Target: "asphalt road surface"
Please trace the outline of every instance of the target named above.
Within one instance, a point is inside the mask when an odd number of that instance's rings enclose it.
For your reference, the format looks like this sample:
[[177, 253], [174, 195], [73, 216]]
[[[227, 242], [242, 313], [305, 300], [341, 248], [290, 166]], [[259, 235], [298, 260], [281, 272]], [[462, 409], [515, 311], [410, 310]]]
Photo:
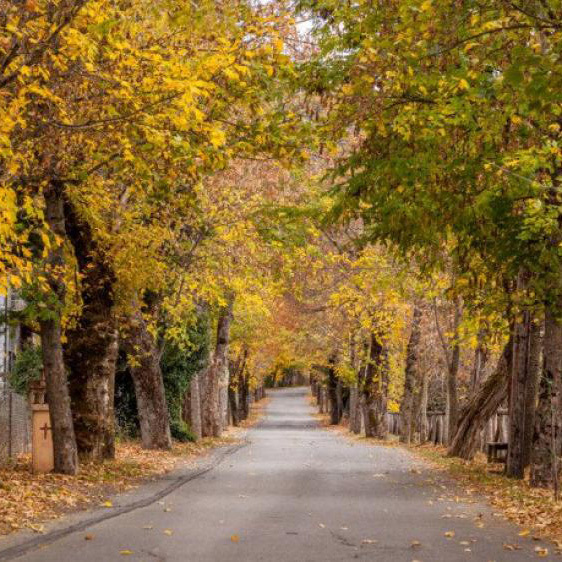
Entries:
[[[49, 562], [94, 562], [120, 560], [245, 562], [250, 561], [342, 561], [347, 560], [408, 561], [519, 561], [539, 558], [534, 548], [541, 543], [518, 536], [518, 528], [496, 517], [480, 500], [464, 501], [462, 492], [442, 474], [437, 474], [401, 447], [382, 447], [357, 443], [317, 425], [305, 389], [275, 390], [263, 421], [249, 433], [249, 444], [224, 459], [219, 466], [180, 487], [161, 501], [71, 534], [53, 543], [22, 556], [18, 560]], [[521, 550], [505, 550], [504, 544], [522, 546]]]

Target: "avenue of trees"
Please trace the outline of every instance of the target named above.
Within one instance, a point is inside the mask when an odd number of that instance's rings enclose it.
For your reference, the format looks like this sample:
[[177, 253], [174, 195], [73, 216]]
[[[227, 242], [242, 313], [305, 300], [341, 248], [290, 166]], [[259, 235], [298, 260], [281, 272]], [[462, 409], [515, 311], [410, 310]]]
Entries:
[[168, 449], [178, 422], [194, 438], [220, 435], [226, 426], [247, 417], [250, 392], [260, 394], [263, 381], [294, 371], [309, 373], [318, 396], [328, 404], [332, 424], [347, 416], [351, 431], [386, 438], [388, 410], [400, 412], [402, 442], [424, 441], [427, 437], [426, 411], [443, 409], [449, 454], [472, 459], [489, 420], [500, 408], [509, 411], [507, 475], [522, 479], [529, 468], [532, 485], [557, 488], [562, 450], [562, 241], [560, 136], [562, 129], [562, 2], [555, 0], [504, 1], [439, 0], [369, 1], [303, 0], [296, 2], [220, 1], [0, 0], [0, 277], [28, 303], [16, 319], [39, 336], [53, 430], [56, 471], [76, 473], [80, 457], [100, 461], [115, 455], [115, 395], [123, 391], [122, 372], [131, 379], [142, 446]]

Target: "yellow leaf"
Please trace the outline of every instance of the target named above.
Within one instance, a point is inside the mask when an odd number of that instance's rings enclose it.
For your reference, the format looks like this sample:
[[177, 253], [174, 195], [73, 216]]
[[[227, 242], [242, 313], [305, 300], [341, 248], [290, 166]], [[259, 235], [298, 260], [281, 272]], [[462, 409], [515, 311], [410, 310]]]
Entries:
[[521, 537], [525, 537], [529, 535], [530, 535], [530, 530], [526, 529], [521, 531], [517, 534]]
[[101, 505], [104, 507], [109, 508], [113, 507], [113, 506], [112, 502], [108, 500], [108, 501], [105, 502]]
[[173, 531], [169, 529], [165, 529], [164, 532], [164, 534], [168, 536], [172, 536], [173, 532]]
[[127, 549], [119, 551], [121, 552], [119, 553], [124, 556], [128, 555], [132, 555], [133, 553], [133, 551]]
[[238, 543], [239, 541], [240, 540], [238, 535], [234, 534], [235, 535], [231, 535], [231, 541], [235, 543]]
[[454, 537], [455, 536], [455, 532], [453, 531], [448, 531], [444, 533], [445, 537], [450, 538]]

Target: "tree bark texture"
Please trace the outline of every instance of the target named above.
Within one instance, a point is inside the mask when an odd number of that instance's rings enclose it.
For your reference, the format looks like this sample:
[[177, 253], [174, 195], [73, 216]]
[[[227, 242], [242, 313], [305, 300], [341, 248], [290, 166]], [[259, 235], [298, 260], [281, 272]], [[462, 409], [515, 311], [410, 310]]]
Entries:
[[196, 373], [190, 382], [190, 396], [191, 402], [190, 415], [191, 415], [190, 422], [191, 430], [196, 440], [201, 439], [202, 435], [201, 414], [201, 400], [200, 383], [201, 373]]
[[462, 411], [459, 421], [457, 431], [450, 445], [448, 452], [449, 456], [456, 456], [468, 460], [472, 460], [477, 450], [481, 432], [490, 418], [495, 414], [500, 406], [507, 399], [508, 381], [512, 367], [513, 341], [511, 337], [501, 355], [494, 371], [481, 386], [477, 393], [472, 395]]
[[559, 310], [554, 310], [548, 306], [545, 313], [544, 356], [543, 368], [539, 386], [538, 406], [536, 410], [531, 469], [531, 484], [537, 487], [554, 488], [557, 496], [560, 477], [560, 457], [562, 453], [562, 323], [559, 317]]
[[66, 201], [64, 207], [67, 234], [73, 246], [81, 278], [80, 286], [82, 303], [80, 316], [75, 326], [67, 332], [67, 342], [64, 347], [65, 360], [68, 370], [73, 417], [79, 455], [89, 460], [101, 461], [115, 457], [114, 388], [116, 365], [118, 353], [118, 336], [117, 323], [114, 311], [114, 292], [115, 276], [107, 260], [95, 240], [92, 230], [86, 221], [80, 219], [71, 203]]
[[412, 440], [415, 427], [415, 419], [414, 414], [416, 398], [416, 394], [420, 393], [419, 385], [420, 379], [418, 369], [418, 354], [421, 335], [421, 328], [422, 310], [419, 303], [415, 303], [413, 312], [412, 325], [410, 336], [407, 347], [405, 374], [404, 391], [400, 411], [400, 418], [401, 422], [400, 433], [400, 441], [409, 444]]
[[169, 417], [160, 362], [160, 354], [154, 337], [150, 332], [140, 309], [138, 307], [130, 318], [127, 336], [124, 343], [131, 362], [130, 370], [134, 385], [139, 418], [142, 446], [146, 449], [170, 449], [172, 445], [169, 422]]
[[387, 433], [386, 415], [387, 409], [388, 369], [386, 351], [377, 334], [373, 333], [371, 335], [368, 366], [366, 366], [365, 379], [363, 383], [362, 399], [363, 415], [366, 436], [384, 439]]
[[[55, 309], [50, 311], [49, 317], [40, 321], [40, 329], [43, 363], [46, 382], [46, 392], [50, 410], [54, 452], [54, 471], [66, 474], [76, 474], [78, 470], [77, 448], [72, 417], [70, 396], [67, 376], [64, 360], [62, 342], [61, 313], [65, 296], [64, 272], [65, 260], [63, 245], [54, 242], [48, 253], [46, 275], [50, 289], [56, 303]], [[52, 233], [62, 240], [66, 240], [63, 200], [64, 183], [51, 181], [44, 191], [46, 221]]]
[[233, 298], [231, 298], [226, 306], [220, 310], [217, 326], [217, 340], [215, 350], [210, 364], [205, 377], [205, 397], [203, 402], [202, 421], [202, 435], [206, 437], [219, 437], [223, 429], [223, 413], [221, 409], [220, 397], [223, 381], [228, 372], [228, 349], [233, 306]]
[[533, 414], [527, 411], [527, 385], [533, 385], [537, 375], [533, 370], [538, 369], [538, 359], [535, 355], [541, 350], [536, 340], [538, 328], [533, 320], [530, 311], [524, 311], [522, 320], [515, 325], [514, 339], [513, 362], [510, 385], [510, 401], [509, 444], [506, 468], [506, 474], [511, 477], [523, 479], [530, 445], [526, 440], [531, 437], [526, 429], [529, 425], [527, 418]]
[[334, 367], [334, 360], [331, 358], [329, 367], [327, 380], [328, 384], [328, 390], [330, 414], [330, 425], [336, 425], [340, 422], [341, 414], [339, 409], [339, 405], [337, 392], [338, 382], [337, 376]]

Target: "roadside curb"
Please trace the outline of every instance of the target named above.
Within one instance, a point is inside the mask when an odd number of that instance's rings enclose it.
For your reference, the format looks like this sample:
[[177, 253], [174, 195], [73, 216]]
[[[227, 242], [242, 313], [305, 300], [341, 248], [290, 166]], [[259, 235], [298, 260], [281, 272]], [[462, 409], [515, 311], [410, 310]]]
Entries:
[[205, 474], [218, 466], [224, 459], [248, 445], [249, 441], [245, 440], [241, 443], [216, 449], [207, 463], [203, 466], [190, 470], [187, 474], [183, 474], [173, 479], [171, 483], [158, 491], [148, 496], [119, 507], [114, 508], [101, 514], [97, 514], [69, 526], [53, 530], [10, 547], [0, 550], [0, 561], [9, 561], [20, 557], [29, 552], [50, 544], [73, 533], [81, 531], [99, 523], [150, 505], [165, 497], [185, 484]]

